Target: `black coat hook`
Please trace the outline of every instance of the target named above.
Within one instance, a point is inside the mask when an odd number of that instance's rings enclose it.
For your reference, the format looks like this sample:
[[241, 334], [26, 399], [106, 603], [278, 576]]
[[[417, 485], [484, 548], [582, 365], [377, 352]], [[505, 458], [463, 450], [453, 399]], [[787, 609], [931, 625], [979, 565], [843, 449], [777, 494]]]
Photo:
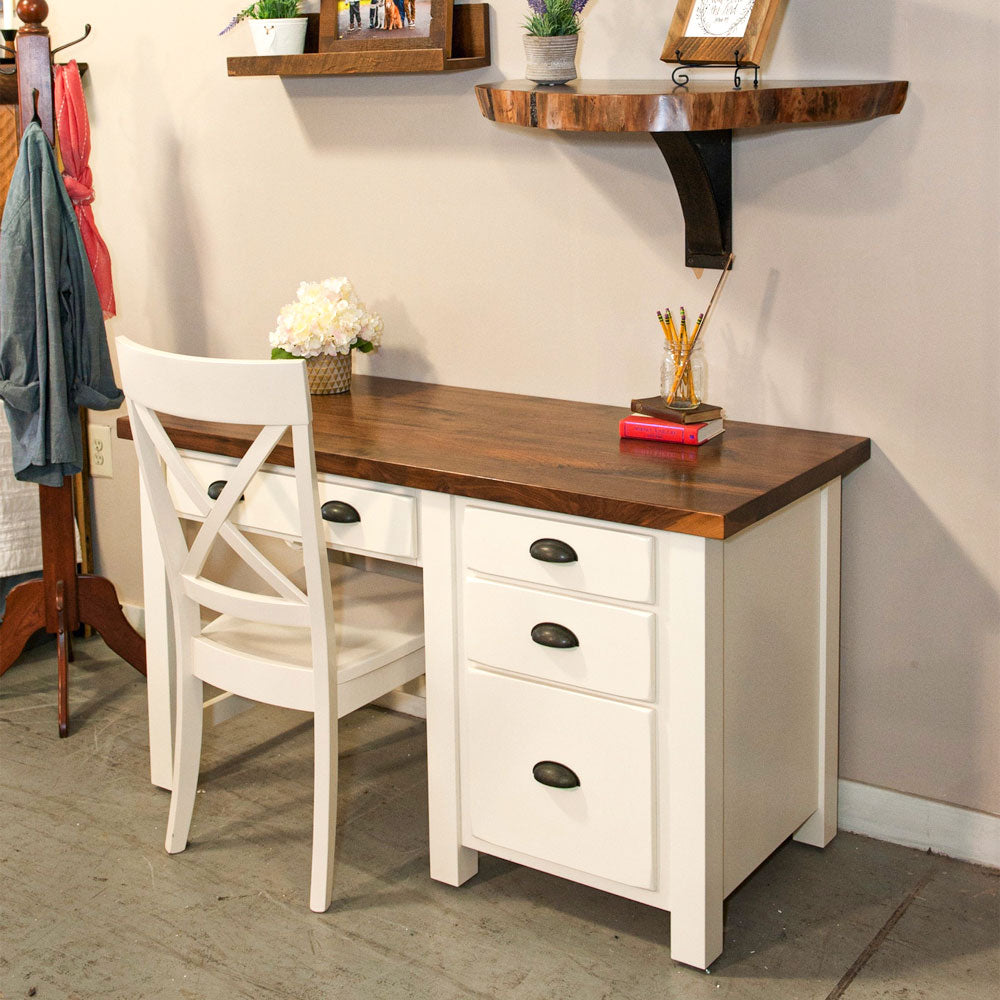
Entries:
[[52, 55], [79, 43], [86, 39], [90, 34], [92, 29], [89, 23], [85, 24], [84, 33], [82, 36], [74, 40], [51, 50]]

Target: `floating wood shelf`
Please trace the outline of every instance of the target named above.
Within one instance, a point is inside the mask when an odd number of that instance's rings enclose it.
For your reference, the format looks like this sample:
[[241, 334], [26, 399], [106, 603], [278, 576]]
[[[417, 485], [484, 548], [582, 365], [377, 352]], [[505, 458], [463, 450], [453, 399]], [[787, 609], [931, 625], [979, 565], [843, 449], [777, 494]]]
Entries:
[[576, 81], [568, 85], [552, 87], [521, 80], [479, 85], [475, 89], [482, 115], [491, 121], [525, 127], [569, 131], [612, 132], [649, 132], [657, 143], [673, 176], [685, 219], [687, 267], [723, 268], [732, 249], [732, 198], [731, 163], [733, 130], [770, 126], [858, 122], [901, 112], [909, 85], [904, 81], [872, 82], [771, 82], [736, 90], [729, 81], [700, 82], [678, 87], [668, 80]]
[[228, 76], [320, 76], [451, 72], [489, 67], [491, 60], [491, 50], [489, 24], [489, 5], [485, 3], [455, 5], [453, 9], [453, 21], [450, 51], [440, 48], [417, 48], [322, 52], [310, 51], [296, 55], [231, 57], [227, 59]]

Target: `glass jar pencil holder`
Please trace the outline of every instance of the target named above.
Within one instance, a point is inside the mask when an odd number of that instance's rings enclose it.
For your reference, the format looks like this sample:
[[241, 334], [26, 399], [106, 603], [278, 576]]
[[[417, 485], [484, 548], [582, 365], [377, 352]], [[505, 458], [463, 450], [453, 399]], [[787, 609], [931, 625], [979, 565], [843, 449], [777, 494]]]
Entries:
[[665, 403], [677, 409], [690, 409], [699, 405], [704, 399], [706, 388], [706, 364], [701, 342], [696, 342], [692, 350], [670, 343], [665, 344], [661, 366], [660, 394]]

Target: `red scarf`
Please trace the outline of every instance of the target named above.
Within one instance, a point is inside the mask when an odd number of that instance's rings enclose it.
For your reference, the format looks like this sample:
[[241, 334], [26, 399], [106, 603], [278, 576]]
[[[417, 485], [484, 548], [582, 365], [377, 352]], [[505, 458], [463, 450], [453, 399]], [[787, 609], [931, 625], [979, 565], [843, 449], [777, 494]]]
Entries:
[[78, 67], [75, 60], [70, 60], [66, 65], [56, 65], [54, 80], [54, 97], [59, 147], [64, 167], [63, 177], [67, 191], [73, 203], [83, 241], [94, 277], [104, 317], [109, 318], [116, 314], [116, 308], [108, 249], [97, 229], [91, 205], [94, 200], [92, 172], [89, 166], [90, 146], [90, 127]]

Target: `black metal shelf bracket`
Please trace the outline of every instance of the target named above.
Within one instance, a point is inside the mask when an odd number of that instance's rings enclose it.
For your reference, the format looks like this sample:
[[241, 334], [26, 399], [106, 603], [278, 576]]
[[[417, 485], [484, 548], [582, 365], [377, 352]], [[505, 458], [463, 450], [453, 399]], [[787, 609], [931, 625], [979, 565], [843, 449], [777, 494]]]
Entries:
[[685, 266], [693, 268], [725, 269], [732, 249], [732, 129], [688, 132], [655, 132], [651, 133], [669, 167], [680, 201], [685, 223]]

